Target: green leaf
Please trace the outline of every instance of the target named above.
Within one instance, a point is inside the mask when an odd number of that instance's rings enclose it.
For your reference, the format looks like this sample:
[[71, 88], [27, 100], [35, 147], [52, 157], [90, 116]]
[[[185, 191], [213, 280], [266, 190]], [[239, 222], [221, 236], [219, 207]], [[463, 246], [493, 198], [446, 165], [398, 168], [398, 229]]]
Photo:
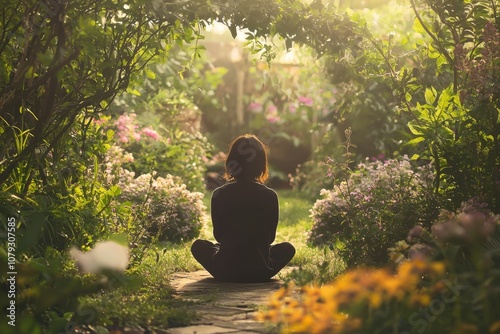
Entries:
[[424, 28], [420, 22], [416, 17], [414, 20], [413, 29], [414, 31], [423, 35], [427, 35], [427, 34]]
[[137, 89], [127, 88], [127, 93], [129, 93], [133, 95], [140, 96], [141, 96], [140, 90], [139, 92]]
[[424, 93], [426, 103], [430, 105], [433, 105], [436, 99], [437, 95], [437, 93], [434, 87], [433, 87], [425, 89], [425, 95]]
[[422, 136], [418, 137], [412, 139], [405, 144], [409, 145], [415, 145], [425, 140], [426, 139]]
[[440, 56], [436, 59], [436, 65], [438, 69], [441, 69], [442, 66], [448, 63], [447, 59], [443, 56], [442, 55]]
[[411, 121], [410, 123], [408, 123], [409, 130], [413, 133], [412, 134], [419, 136], [422, 136], [424, 133], [422, 127], [422, 126], [414, 124], [413, 125]]
[[408, 92], [405, 93], [405, 98], [407, 102], [411, 102], [412, 98], [412, 95]]
[[115, 132], [111, 129], [109, 129], [108, 131], [107, 129], [106, 136], [107, 140], [111, 140], [114, 136]]
[[146, 69], [145, 72], [146, 76], [151, 79], [155, 79], [156, 78], [156, 74], [151, 70], [150, 69]]
[[111, 188], [107, 191], [107, 195], [108, 194], [114, 197], [115, 197], [119, 196], [122, 192], [122, 191], [119, 186], [115, 185], [114, 185], [110, 187]]

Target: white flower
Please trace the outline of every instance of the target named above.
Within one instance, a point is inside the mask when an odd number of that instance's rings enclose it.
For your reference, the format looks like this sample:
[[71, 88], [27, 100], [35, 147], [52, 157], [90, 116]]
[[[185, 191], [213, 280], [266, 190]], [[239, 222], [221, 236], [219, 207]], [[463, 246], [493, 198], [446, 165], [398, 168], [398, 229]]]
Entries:
[[80, 272], [83, 273], [98, 273], [104, 269], [109, 269], [123, 272], [127, 269], [129, 262], [129, 252], [128, 247], [119, 244], [113, 241], [104, 241], [95, 243], [94, 248], [89, 251], [84, 253], [73, 247], [69, 251], [71, 257], [75, 260]]

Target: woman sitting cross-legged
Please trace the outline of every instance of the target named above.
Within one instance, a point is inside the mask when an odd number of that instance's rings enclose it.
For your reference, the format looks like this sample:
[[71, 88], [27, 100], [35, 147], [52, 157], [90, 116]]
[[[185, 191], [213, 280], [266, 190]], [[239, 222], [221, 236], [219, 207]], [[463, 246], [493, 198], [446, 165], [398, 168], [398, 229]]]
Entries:
[[229, 282], [262, 282], [267, 281], [281, 270], [293, 257], [295, 253], [295, 249], [293, 245], [287, 242], [271, 245], [274, 241], [279, 217], [279, 210], [278, 197], [275, 191], [263, 184], [268, 178], [267, 165], [267, 156], [264, 145], [255, 135], [242, 135], [232, 142], [225, 165], [226, 173], [225, 178], [229, 182], [213, 191], [211, 202], [211, 212], [214, 236], [217, 242], [216, 244], [206, 240], [196, 240], [191, 247], [191, 251], [196, 260], [217, 280]]

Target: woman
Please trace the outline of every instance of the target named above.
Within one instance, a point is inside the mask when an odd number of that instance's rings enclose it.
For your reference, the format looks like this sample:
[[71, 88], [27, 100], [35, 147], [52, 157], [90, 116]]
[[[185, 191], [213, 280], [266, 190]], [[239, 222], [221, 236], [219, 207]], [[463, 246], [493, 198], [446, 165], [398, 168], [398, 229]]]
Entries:
[[232, 142], [225, 165], [225, 177], [229, 182], [215, 190], [212, 195], [211, 204], [211, 212], [214, 237], [218, 243], [214, 243], [204, 240], [196, 240], [191, 247], [191, 251], [196, 260], [217, 280], [231, 282], [260, 282], [267, 281], [281, 270], [293, 257], [296, 249], [289, 242], [271, 245], [275, 238], [279, 215], [278, 197], [277, 193], [263, 184], [268, 178], [267, 159], [265, 148], [261, 141], [254, 135], [242, 135]]

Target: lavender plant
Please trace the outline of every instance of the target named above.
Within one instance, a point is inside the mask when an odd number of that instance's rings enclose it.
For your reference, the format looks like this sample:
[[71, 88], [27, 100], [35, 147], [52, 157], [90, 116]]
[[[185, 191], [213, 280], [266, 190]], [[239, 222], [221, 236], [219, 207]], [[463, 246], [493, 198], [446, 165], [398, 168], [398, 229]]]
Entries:
[[437, 201], [431, 186], [433, 177], [430, 166], [412, 167], [408, 156], [384, 161], [367, 161], [358, 165], [355, 171], [351, 171], [346, 179], [336, 185], [330, 190], [323, 189], [320, 194], [324, 197], [316, 201], [311, 211], [314, 224], [308, 240], [316, 245], [327, 244], [339, 248], [339, 253], [347, 265], [359, 265], [364, 264], [379, 265], [387, 262], [387, 248], [399, 240], [405, 237], [407, 231], [414, 225], [426, 225], [438, 214]]

